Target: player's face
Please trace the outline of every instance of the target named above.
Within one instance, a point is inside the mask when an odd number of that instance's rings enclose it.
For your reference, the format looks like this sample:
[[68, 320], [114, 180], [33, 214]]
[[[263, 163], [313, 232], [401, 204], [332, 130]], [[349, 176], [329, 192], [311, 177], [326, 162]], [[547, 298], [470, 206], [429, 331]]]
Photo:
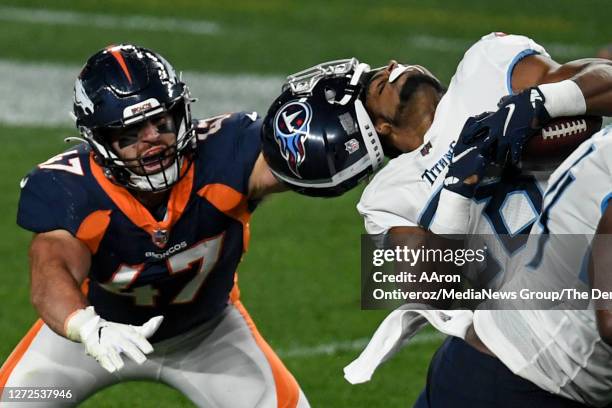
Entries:
[[165, 113], [148, 120], [116, 131], [110, 135], [112, 147], [116, 153], [132, 171], [138, 174], [155, 174], [168, 167], [172, 164], [175, 158], [176, 128], [172, 115]]
[[386, 67], [378, 69], [370, 81], [368, 88], [366, 102], [366, 108], [370, 114], [374, 122], [382, 120], [389, 123], [398, 124], [401, 113], [402, 102], [406, 103], [420, 84], [433, 81], [438, 82], [431, 72], [419, 65], [406, 65], [400, 64], [392, 59]]

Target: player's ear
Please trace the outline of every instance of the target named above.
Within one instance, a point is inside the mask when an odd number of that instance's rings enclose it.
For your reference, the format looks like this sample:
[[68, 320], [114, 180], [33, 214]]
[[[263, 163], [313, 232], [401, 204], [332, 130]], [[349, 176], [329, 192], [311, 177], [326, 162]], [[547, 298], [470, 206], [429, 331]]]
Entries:
[[391, 134], [393, 130], [393, 126], [388, 122], [383, 120], [378, 120], [375, 126], [375, 128], [376, 132], [380, 135], [386, 136]]

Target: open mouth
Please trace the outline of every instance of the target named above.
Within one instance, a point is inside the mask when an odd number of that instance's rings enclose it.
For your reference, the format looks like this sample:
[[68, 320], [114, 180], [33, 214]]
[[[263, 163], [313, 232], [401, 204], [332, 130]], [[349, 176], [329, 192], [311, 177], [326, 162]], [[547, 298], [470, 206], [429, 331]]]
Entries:
[[172, 155], [171, 149], [164, 146], [154, 146], [143, 153], [140, 158], [139, 161], [142, 168], [146, 173], [154, 173], [158, 172], [167, 167], [171, 164], [172, 160]]

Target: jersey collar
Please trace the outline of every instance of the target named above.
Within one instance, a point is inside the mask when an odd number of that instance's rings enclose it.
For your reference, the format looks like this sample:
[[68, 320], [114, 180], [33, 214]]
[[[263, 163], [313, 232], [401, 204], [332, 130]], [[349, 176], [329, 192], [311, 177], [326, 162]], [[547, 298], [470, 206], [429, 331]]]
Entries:
[[186, 208], [192, 190], [194, 175], [194, 165], [188, 166], [182, 166], [183, 170], [187, 172], [176, 185], [172, 187], [168, 203], [168, 207], [166, 215], [163, 221], [157, 221], [151, 214], [146, 207], [141, 204], [126, 188], [114, 184], [106, 178], [102, 169], [94, 160], [93, 154], [90, 154], [90, 166], [93, 176], [101, 187], [114, 203], [132, 223], [144, 230], [150, 235], [156, 245], [163, 247], [166, 242], [158, 243], [158, 238], [160, 231], [169, 235], [169, 231], [180, 218]]

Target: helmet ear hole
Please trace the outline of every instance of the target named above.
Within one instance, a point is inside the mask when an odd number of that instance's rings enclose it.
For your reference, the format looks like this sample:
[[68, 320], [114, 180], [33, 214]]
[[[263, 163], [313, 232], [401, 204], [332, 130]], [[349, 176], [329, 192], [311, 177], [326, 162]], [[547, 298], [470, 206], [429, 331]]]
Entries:
[[337, 93], [335, 89], [329, 87], [325, 87], [324, 91], [325, 97], [328, 103], [332, 104], [335, 103], [336, 99], [336, 95]]

